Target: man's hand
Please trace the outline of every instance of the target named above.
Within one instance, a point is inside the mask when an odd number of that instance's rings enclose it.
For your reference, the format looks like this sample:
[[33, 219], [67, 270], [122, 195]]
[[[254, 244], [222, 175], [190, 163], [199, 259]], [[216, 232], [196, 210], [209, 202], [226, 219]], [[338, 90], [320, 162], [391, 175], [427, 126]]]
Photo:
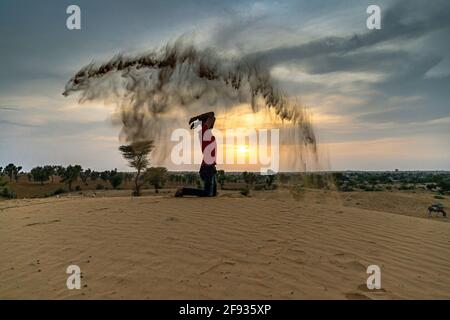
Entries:
[[190, 129], [194, 129], [196, 126], [196, 124], [195, 119], [190, 125]]

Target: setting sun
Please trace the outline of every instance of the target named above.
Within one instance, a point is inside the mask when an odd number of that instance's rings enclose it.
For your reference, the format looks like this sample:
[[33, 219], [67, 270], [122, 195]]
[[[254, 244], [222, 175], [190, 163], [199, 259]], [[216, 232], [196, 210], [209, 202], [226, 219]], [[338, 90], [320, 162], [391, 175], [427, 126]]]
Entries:
[[240, 145], [236, 147], [238, 148], [237, 149], [238, 153], [242, 154], [246, 154], [249, 153], [250, 150], [249, 150], [248, 146], [244, 145]]

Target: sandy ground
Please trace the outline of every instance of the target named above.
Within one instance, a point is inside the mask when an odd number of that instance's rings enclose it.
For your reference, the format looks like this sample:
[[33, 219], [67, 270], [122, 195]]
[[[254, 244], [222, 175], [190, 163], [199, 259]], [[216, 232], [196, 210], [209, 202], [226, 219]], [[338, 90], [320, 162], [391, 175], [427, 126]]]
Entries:
[[[79, 196], [0, 202], [0, 299], [94, 299], [316, 299], [450, 299], [450, 223], [444, 218], [426, 218], [426, 205], [432, 202], [432, 196], [412, 194], [308, 192], [296, 200], [286, 191], [254, 193], [252, 197], [246, 198], [231, 192], [222, 193], [220, 197], [208, 199], [188, 198], [173, 198], [166, 194], [141, 197], [99, 195], [95, 198]], [[382, 289], [370, 292], [366, 286], [366, 267], [373, 264], [380, 265]], [[78, 265], [82, 270], [81, 290], [68, 290], [66, 286], [66, 267], [72, 264]], [[448, 200], [441, 201], [448, 207]]]

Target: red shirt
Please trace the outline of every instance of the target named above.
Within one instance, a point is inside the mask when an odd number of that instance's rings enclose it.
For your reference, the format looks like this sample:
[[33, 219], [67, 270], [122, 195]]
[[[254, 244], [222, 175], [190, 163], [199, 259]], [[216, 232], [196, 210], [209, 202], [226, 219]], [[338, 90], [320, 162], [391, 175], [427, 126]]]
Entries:
[[208, 128], [206, 124], [202, 124], [202, 128], [200, 138], [203, 156], [202, 166], [203, 165], [215, 165], [216, 163], [216, 152], [217, 146], [214, 135], [213, 135], [211, 130], [209, 129]]

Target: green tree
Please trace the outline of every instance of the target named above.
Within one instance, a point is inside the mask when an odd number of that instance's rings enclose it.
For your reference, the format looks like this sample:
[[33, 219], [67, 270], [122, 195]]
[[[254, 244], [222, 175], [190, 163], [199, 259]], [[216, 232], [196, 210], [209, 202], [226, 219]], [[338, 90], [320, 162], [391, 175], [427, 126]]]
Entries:
[[129, 145], [123, 145], [119, 147], [119, 149], [123, 156], [128, 162], [130, 167], [136, 168], [137, 172], [134, 181], [134, 190], [133, 194], [136, 196], [140, 196], [140, 190], [143, 183], [140, 178], [141, 178], [141, 173], [146, 169], [149, 164], [149, 160], [148, 157], [154, 146], [152, 141], [143, 141], [139, 142], [136, 142]]
[[95, 182], [100, 176], [100, 173], [96, 171], [93, 170], [90, 174], [90, 180]]
[[82, 167], [79, 165], [73, 165], [75, 166], [69, 165], [64, 171], [62, 175], [62, 182], [68, 183], [69, 191], [72, 191], [72, 183], [76, 181], [78, 178], [82, 170]]
[[271, 189], [274, 181], [275, 179], [275, 175], [273, 174], [268, 174], [270, 175], [266, 175], [265, 181], [266, 187], [266, 189]]
[[1, 181], [3, 180], [3, 176], [1, 174], [0, 176], [0, 187], [2, 187], [6, 185], [8, 183], [5, 181]]
[[102, 181], [107, 182], [109, 179], [109, 175], [110, 175], [109, 171], [104, 171], [100, 173], [100, 177]]
[[224, 189], [224, 185], [226, 180], [226, 176], [224, 170], [218, 170], [217, 173], [217, 180], [221, 187], [221, 189]]
[[20, 166], [16, 166], [12, 163], [9, 163], [3, 170], [3, 172], [9, 177], [10, 181], [10, 183], [13, 179], [14, 178], [17, 182], [19, 175], [19, 174], [22, 169], [22, 167]]
[[153, 186], [155, 190], [155, 194], [156, 193], [160, 192], [158, 190], [163, 187], [167, 179], [167, 169], [163, 167], [152, 167], [148, 169], [147, 169], [145, 173], [145, 180], [149, 182], [149, 184]]
[[278, 176], [279, 180], [282, 184], [287, 184], [290, 180], [290, 179], [289, 175], [282, 173], [281, 172]]
[[56, 171], [55, 166], [48, 165], [44, 166], [44, 168], [45, 171], [47, 175], [48, 173], [49, 178], [51, 178], [51, 181], [53, 184], [54, 180], [54, 176]]
[[256, 175], [252, 172], [248, 172], [246, 171], [242, 173], [242, 177], [244, 181], [246, 184], [247, 188], [248, 188], [256, 182]]
[[50, 176], [50, 172], [47, 169], [49, 168], [39, 166], [34, 168], [30, 171], [34, 181], [38, 181], [43, 185], [45, 181], [48, 181]]
[[440, 181], [437, 185], [440, 189], [440, 190], [442, 193], [450, 191], [450, 181]]
[[55, 166], [54, 165], [54, 169], [55, 175], [59, 177], [60, 179], [60, 181], [63, 177], [65, 170], [65, 168], [63, 166], [59, 165]]
[[80, 177], [82, 181], [85, 185], [87, 185], [87, 181], [90, 176], [91, 176], [92, 171], [89, 167], [88, 169], [84, 170], [81, 172], [80, 173]]
[[108, 179], [113, 189], [117, 189], [118, 186], [122, 183], [123, 179], [123, 174], [116, 171], [118, 170], [116, 169], [112, 171], [111, 171]]

